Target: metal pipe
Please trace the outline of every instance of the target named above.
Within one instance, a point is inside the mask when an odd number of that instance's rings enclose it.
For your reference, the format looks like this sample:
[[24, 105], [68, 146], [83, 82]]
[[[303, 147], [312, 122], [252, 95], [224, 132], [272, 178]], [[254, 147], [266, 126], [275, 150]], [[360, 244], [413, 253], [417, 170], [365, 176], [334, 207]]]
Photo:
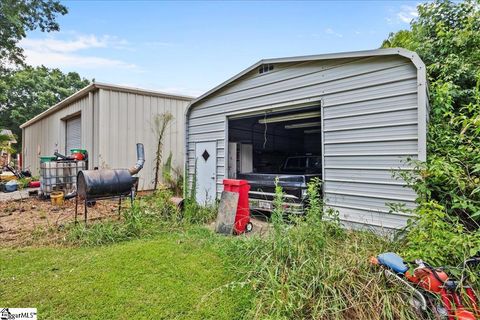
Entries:
[[64, 197], [65, 200], [71, 199], [77, 196], [77, 192], [75, 188], [74, 190], [69, 193], [67, 193]]
[[137, 143], [137, 160], [136, 164], [132, 167], [128, 169], [131, 175], [135, 175], [136, 174], [143, 168], [145, 160], [144, 149], [144, 145], [141, 143]]

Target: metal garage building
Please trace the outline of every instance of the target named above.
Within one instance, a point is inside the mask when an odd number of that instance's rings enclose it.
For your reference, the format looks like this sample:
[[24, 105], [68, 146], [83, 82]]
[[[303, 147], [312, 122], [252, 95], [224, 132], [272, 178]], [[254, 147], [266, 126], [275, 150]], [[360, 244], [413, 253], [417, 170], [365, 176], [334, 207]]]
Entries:
[[39, 175], [39, 156], [46, 156], [51, 155], [57, 150], [61, 153], [70, 154], [70, 149], [75, 148], [86, 149], [89, 153], [89, 165], [90, 169], [95, 167], [126, 168], [135, 163], [136, 159], [135, 143], [140, 142], [144, 143], [147, 160], [144, 168], [139, 175], [140, 179], [139, 188], [144, 190], [153, 188], [154, 167], [153, 162], [156, 146], [155, 136], [153, 130], [153, 120], [155, 115], [170, 111], [174, 118], [167, 130], [164, 140], [164, 160], [172, 152], [174, 166], [183, 168], [184, 120], [185, 111], [189, 103], [194, 98], [140, 89], [100, 83], [92, 83], [86, 87], [30, 120], [21, 125], [23, 141], [22, 149], [23, 161], [23, 168], [31, 170], [34, 175]]
[[[265, 170], [269, 167], [275, 167], [277, 159], [291, 154], [318, 153], [322, 160], [323, 194], [327, 205], [338, 210], [342, 221], [352, 225], [367, 225], [385, 228], [397, 228], [405, 225], [408, 215], [391, 211], [387, 203], [404, 203], [408, 207], [414, 207], [415, 193], [403, 181], [392, 178], [392, 169], [411, 170], [403, 160], [407, 158], [426, 160], [427, 92], [425, 66], [415, 52], [395, 48], [390, 49], [262, 60], [193, 101], [188, 108], [186, 118], [186, 154], [190, 183], [196, 171], [197, 201], [213, 201], [223, 189], [222, 180], [242, 170], [234, 154], [241, 151], [228, 149], [236, 143], [245, 143], [246, 154], [253, 159], [244, 166], [249, 170]], [[229, 162], [228, 158], [235, 158], [235, 164]]]

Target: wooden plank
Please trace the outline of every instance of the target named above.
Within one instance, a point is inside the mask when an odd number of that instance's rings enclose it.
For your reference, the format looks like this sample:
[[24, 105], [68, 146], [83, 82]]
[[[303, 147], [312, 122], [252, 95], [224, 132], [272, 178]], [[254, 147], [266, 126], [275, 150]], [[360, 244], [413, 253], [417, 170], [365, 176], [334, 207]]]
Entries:
[[239, 194], [234, 192], [222, 191], [216, 222], [215, 231], [222, 234], [229, 235], [233, 234], [233, 230], [237, 208], [239, 196]]

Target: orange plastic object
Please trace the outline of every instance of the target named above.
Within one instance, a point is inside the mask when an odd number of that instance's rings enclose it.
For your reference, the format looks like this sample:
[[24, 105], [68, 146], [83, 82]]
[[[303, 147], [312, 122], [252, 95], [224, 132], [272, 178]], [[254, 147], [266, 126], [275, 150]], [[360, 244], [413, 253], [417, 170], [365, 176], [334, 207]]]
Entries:
[[420, 268], [415, 268], [413, 275], [408, 272], [406, 274], [407, 279], [417, 284], [423, 288], [431, 292], [439, 294], [442, 290], [442, 287], [445, 281], [449, 279], [448, 275], [444, 272], [440, 270], [436, 270], [437, 275], [439, 279], [437, 279], [433, 273], [433, 271], [425, 267]]

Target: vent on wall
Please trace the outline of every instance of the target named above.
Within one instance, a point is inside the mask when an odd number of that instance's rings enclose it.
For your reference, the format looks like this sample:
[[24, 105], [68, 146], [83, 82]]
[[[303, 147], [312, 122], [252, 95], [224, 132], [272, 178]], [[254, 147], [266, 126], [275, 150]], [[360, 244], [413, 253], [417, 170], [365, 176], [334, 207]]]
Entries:
[[261, 66], [260, 66], [258, 70], [259, 74], [267, 73], [268, 72], [273, 70], [274, 69], [274, 65], [272, 64], [265, 64]]

